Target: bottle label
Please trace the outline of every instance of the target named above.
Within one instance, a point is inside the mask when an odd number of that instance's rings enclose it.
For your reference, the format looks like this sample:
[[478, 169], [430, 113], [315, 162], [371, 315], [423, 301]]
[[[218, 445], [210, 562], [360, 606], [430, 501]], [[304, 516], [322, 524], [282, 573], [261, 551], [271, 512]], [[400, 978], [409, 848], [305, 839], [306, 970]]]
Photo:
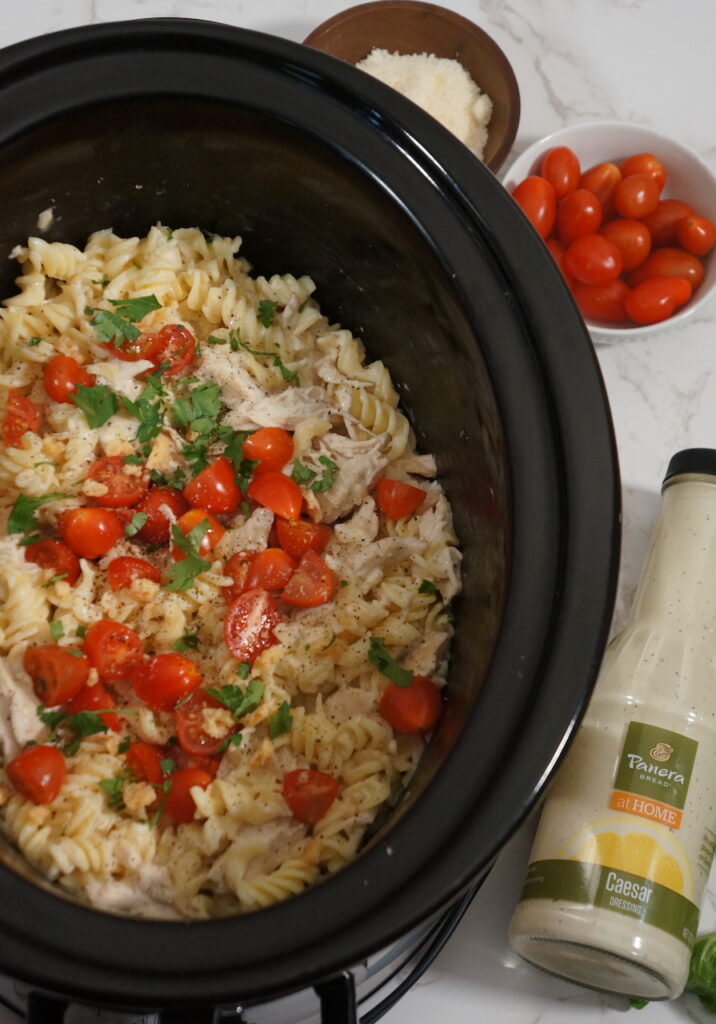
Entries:
[[671, 829], [677, 830], [682, 826], [684, 808], [691, 778], [698, 745], [697, 741], [666, 729], [638, 722], [630, 722], [620, 756], [609, 801], [609, 808], [657, 821]]
[[597, 864], [570, 860], [542, 860], [530, 863], [521, 897], [522, 900], [531, 899], [563, 900], [611, 910], [652, 925], [664, 931], [691, 947], [695, 937], [700, 909], [689, 900], [669, 887], [624, 870]]

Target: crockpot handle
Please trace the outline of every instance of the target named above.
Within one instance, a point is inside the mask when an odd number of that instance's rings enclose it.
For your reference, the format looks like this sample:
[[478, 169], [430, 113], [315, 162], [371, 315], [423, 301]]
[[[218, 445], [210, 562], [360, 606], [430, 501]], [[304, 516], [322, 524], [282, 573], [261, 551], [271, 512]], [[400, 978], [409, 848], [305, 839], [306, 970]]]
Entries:
[[354, 979], [350, 971], [343, 971], [313, 985], [320, 1001], [322, 1024], [358, 1024]]

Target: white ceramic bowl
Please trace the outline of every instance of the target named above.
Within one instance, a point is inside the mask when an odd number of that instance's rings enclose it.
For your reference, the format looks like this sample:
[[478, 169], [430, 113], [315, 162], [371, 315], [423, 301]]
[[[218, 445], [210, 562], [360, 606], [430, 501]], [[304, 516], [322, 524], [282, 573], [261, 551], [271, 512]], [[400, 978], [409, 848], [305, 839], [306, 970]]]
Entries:
[[[576, 153], [583, 171], [603, 161], [618, 162], [632, 154], [650, 152], [657, 156], [665, 165], [667, 176], [661, 198], [679, 198], [690, 204], [696, 213], [716, 222], [716, 175], [694, 150], [645, 126], [621, 121], [601, 121], [576, 124], [558, 130], [531, 145], [511, 165], [501, 177], [503, 185], [509, 192], [528, 175], [536, 173], [543, 155], [556, 146], [568, 146]], [[716, 248], [702, 258], [705, 271], [704, 280], [688, 303], [673, 316], [659, 323], [646, 326], [619, 326], [586, 320], [590, 335], [601, 342], [627, 340], [675, 326], [711, 300], [716, 292]]]

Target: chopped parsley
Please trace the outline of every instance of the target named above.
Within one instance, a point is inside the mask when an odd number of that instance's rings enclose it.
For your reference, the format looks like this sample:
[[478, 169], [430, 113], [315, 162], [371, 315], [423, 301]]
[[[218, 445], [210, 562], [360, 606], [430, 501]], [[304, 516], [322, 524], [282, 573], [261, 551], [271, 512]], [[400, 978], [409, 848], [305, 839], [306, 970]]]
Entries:
[[148, 513], [136, 512], [132, 516], [130, 522], [125, 526], [124, 530], [125, 536], [130, 537], [135, 535], [139, 532], [149, 519]]
[[39, 525], [34, 516], [40, 507], [49, 502], [70, 497], [71, 495], [60, 493], [51, 493], [37, 498], [20, 495], [16, 500], [12, 508], [6, 529], [8, 534], [21, 533], [29, 533], [37, 529]]
[[172, 647], [174, 651], [181, 652], [189, 650], [194, 651], [198, 650], [199, 644], [199, 637], [197, 633], [184, 634], [184, 635], [173, 643]]
[[123, 796], [123, 789], [127, 776], [124, 771], [112, 778], [100, 780], [98, 784], [107, 794], [109, 807], [115, 810], [122, 811], [125, 807]]
[[88, 425], [92, 428], [97, 428], [103, 425], [117, 412], [119, 405], [117, 395], [106, 385], [100, 385], [87, 386], [78, 384], [74, 393], [70, 395], [71, 400], [82, 410]]
[[264, 696], [264, 683], [257, 679], [252, 679], [248, 684], [245, 691], [239, 686], [235, 684], [225, 684], [218, 688], [207, 688], [207, 691], [232, 712], [236, 720], [256, 710]]
[[284, 701], [274, 715], [270, 716], [269, 721], [269, 735], [270, 739], [274, 739], [280, 735], [289, 732], [292, 726], [292, 717], [289, 703]]
[[301, 462], [294, 458], [292, 468], [291, 477], [298, 485], [307, 484], [314, 480], [317, 475], [317, 473]]
[[268, 328], [273, 325], [275, 310], [278, 304], [276, 301], [268, 300], [259, 300], [257, 318], [262, 323], [263, 327]]
[[325, 455], [320, 455], [318, 460], [324, 468], [319, 478], [318, 473], [296, 459], [293, 462], [291, 477], [298, 485], [307, 484], [311, 490], [317, 493], [322, 493], [328, 490], [333, 486], [338, 469], [337, 464]]
[[139, 420], [140, 424], [136, 435], [137, 441], [141, 444], [146, 444], [158, 436], [161, 431], [164, 420], [164, 408], [161, 400], [164, 395], [164, 391], [161, 379], [161, 366], [156, 371], [148, 377], [141, 395], [134, 401], [122, 396], [121, 401], [130, 414]]
[[[242, 348], [253, 356], [267, 358], [271, 360], [271, 365], [278, 367], [280, 371], [282, 378], [289, 383], [295, 383], [299, 380], [297, 372], [289, 369], [283, 362], [277, 354], [270, 352], [252, 349], [247, 343], [237, 338], [237, 346]], [[234, 336], [232, 336], [232, 350], [238, 350], [233, 348], [233, 340]]]
[[110, 279], [105, 272], [100, 279], [93, 279], [91, 283], [98, 285], [102, 287], [106, 287], [110, 283]]
[[250, 435], [250, 432], [233, 432], [225, 447], [224, 454], [233, 464], [236, 482], [242, 492], [246, 492], [253, 472], [260, 460], [254, 460], [244, 457], [243, 450], [243, 444]]
[[245, 680], [249, 678], [251, 667], [249, 662], [244, 661], [240, 663], [239, 667], [236, 670], [236, 675], [240, 678]]
[[420, 593], [435, 594], [437, 590], [436, 586], [431, 580], [423, 579], [420, 584], [418, 591]]
[[242, 742], [242, 733], [238, 731], [232, 733], [225, 737], [216, 749], [216, 753], [222, 753], [230, 746], [240, 746]]
[[61, 620], [56, 620], [50, 623], [50, 632], [53, 640], [57, 641], [64, 636], [64, 627]]
[[123, 457], [123, 463], [129, 465], [138, 465], [142, 466], [144, 463], [143, 458], [139, 456], [134, 454], [130, 454]]
[[199, 574], [211, 568], [211, 563], [200, 557], [199, 550], [202, 542], [209, 529], [209, 519], [204, 519], [193, 527], [185, 536], [174, 522], [171, 526], [171, 533], [174, 546], [184, 553], [184, 558], [174, 562], [169, 571], [167, 581], [164, 585], [164, 589], [171, 591], [182, 591], [190, 589]]
[[125, 299], [109, 300], [114, 307], [115, 311], [91, 307], [85, 307], [85, 315], [91, 316], [90, 323], [101, 341], [111, 343], [116, 347], [120, 347], [124, 341], [134, 342], [138, 339], [141, 333], [135, 324], [150, 312], [162, 308], [155, 295], [151, 295], [132, 299]]
[[81, 639], [85, 637], [87, 632], [86, 627], [82, 625], [78, 625], [74, 635]]
[[126, 736], [119, 745], [118, 749], [118, 753], [122, 754], [126, 753], [131, 745], [132, 740], [130, 736]]
[[229, 339], [225, 338], [220, 338], [213, 335], [209, 335], [207, 339], [207, 343], [211, 346], [227, 344]]
[[48, 580], [42, 584], [42, 588], [46, 589], [54, 585], [55, 583], [67, 578], [68, 574], [66, 572], [54, 575]]
[[220, 426], [218, 422], [222, 409], [219, 386], [212, 381], [197, 384], [187, 395], [177, 398], [171, 408], [172, 416], [178, 425], [190, 429], [196, 437], [182, 446], [182, 453], [192, 465], [192, 472], [194, 476], [209, 464], [206, 455], [209, 445], [214, 441], [224, 439], [232, 434], [231, 428]]
[[152, 816], [147, 822], [150, 827], [154, 827], [158, 822], [165, 808], [168, 796], [173, 784], [173, 780], [170, 776], [170, 773], [176, 770], [176, 764], [171, 758], [166, 758], [161, 761], [161, 767], [164, 778], [161, 787], [161, 797], [156, 810]]
[[42, 339], [40, 336], [34, 336], [29, 339], [27, 343], [28, 347], [35, 347], [41, 343]]
[[83, 738], [101, 732], [105, 732], [109, 729], [98, 712], [82, 711], [72, 714], [62, 711], [47, 711], [44, 705], [40, 705], [37, 709], [37, 714], [41, 721], [51, 729], [53, 742], [57, 739], [57, 734], [60, 727], [68, 731], [71, 737], [62, 749], [67, 756], [72, 756], [77, 753]]
[[413, 673], [409, 670], [402, 668], [385, 649], [385, 642], [383, 638], [370, 637], [369, 660], [383, 675], [396, 685], [402, 687], [407, 687], [411, 685], [413, 678]]

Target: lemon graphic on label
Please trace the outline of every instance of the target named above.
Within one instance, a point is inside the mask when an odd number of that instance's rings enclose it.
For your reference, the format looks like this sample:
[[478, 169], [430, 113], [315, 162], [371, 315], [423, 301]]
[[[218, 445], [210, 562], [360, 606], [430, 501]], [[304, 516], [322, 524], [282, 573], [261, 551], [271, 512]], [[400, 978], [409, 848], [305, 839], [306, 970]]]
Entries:
[[603, 832], [591, 835], [579, 847], [570, 859], [597, 864], [630, 873], [653, 881], [679, 893], [684, 892], [684, 878], [683, 873], [676, 859], [668, 854], [656, 839], [646, 834], [635, 832], [620, 834], [613, 832]]

